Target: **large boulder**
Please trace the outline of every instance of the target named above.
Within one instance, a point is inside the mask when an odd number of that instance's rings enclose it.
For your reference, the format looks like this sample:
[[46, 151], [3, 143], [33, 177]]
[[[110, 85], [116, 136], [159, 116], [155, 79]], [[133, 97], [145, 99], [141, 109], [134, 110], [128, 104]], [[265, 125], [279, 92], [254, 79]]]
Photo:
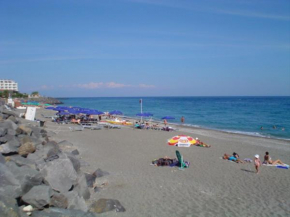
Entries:
[[122, 206], [118, 200], [108, 199], [104, 199], [102, 198], [97, 201], [93, 202], [89, 210], [90, 212], [101, 213], [114, 210], [117, 212], [124, 212], [126, 211], [124, 207]]
[[8, 143], [6, 143], [1, 145], [0, 146], [0, 153], [5, 154], [17, 153], [18, 152], [18, 148], [13, 146]]
[[50, 203], [50, 198], [52, 195], [52, 190], [49, 186], [45, 185], [38, 185], [40, 186], [35, 186], [28, 192], [22, 197], [22, 199], [24, 202], [29, 204], [37, 208], [42, 208], [48, 204]]
[[17, 180], [19, 180], [19, 182], [21, 186], [21, 191], [22, 189], [21, 195], [25, 194], [26, 193], [34, 186], [41, 185], [43, 180], [43, 178], [42, 174], [38, 171], [26, 166], [18, 167], [14, 162], [10, 161], [6, 163], [6, 164], [9, 169], [14, 175]]
[[47, 183], [55, 190], [62, 193], [68, 192], [76, 182], [78, 177], [76, 172], [71, 161], [67, 158], [59, 158], [52, 161], [46, 163], [40, 170], [44, 177], [45, 182]]
[[18, 151], [19, 155], [24, 156], [26, 156], [31, 153], [35, 152], [36, 148], [35, 149], [35, 144], [31, 142], [26, 142], [26, 143], [20, 146]]
[[12, 116], [9, 116], [8, 120], [10, 120], [16, 124], [18, 123], [18, 120], [15, 118], [17, 117], [15, 117], [11, 115]]
[[8, 195], [12, 198], [16, 198], [20, 196], [22, 192], [20, 182], [15, 176], [9, 169], [5, 164], [0, 163], [0, 195]]

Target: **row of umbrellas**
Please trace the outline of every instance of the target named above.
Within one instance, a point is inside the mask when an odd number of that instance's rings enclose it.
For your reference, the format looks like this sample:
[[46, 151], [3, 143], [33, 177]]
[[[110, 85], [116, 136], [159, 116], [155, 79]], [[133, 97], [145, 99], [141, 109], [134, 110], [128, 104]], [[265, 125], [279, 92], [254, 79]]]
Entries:
[[[72, 107], [59, 106], [55, 107], [46, 107], [46, 109], [58, 111], [60, 115], [79, 114], [96, 115], [100, 115], [105, 114], [104, 112], [96, 110], [84, 108], [78, 107]], [[136, 114], [136, 116], [145, 117], [149, 117], [153, 116], [153, 114], [148, 112], [143, 112], [145, 113], [140, 113]], [[111, 115], [123, 115], [123, 113], [121, 111], [115, 110], [108, 113]], [[171, 119], [175, 119], [174, 117], [170, 116], [166, 116], [161, 118], [162, 119], [167, 119], [167, 120]]]

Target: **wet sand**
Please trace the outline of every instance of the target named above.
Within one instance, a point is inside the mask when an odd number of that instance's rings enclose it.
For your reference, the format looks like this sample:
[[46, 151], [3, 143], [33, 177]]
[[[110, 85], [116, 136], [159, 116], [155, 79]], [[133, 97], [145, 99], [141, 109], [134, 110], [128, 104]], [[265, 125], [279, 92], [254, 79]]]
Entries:
[[[170, 132], [150, 130], [140, 130], [127, 127], [120, 129], [85, 130], [72, 132], [68, 129], [69, 125], [60, 125], [53, 123], [46, 119], [45, 128], [56, 133], [51, 139], [58, 141], [66, 140], [73, 143], [80, 153], [82, 159], [90, 164], [81, 169], [86, 172], [92, 172], [99, 168], [110, 173], [110, 175], [97, 179], [98, 184], [107, 183], [99, 192], [93, 193], [90, 200], [97, 200], [101, 198], [118, 199], [126, 209], [126, 213], [107, 212], [99, 216], [149, 217], [234, 216], [289, 216], [290, 210], [290, 170], [267, 166], [262, 166], [259, 174], [255, 174], [254, 163], [239, 164], [221, 159], [224, 153], [231, 154], [236, 151], [242, 159], [247, 158], [253, 159], [255, 154], [259, 154], [262, 161], [265, 152], [269, 151], [273, 160], [280, 158], [284, 163], [290, 164], [290, 141], [255, 137], [194, 128], [180, 128], [178, 132]], [[184, 148], [172, 147], [167, 144], [167, 139], [180, 134], [185, 134], [193, 137], [197, 137], [202, 141], [213, 146], [210, 148], [194, 147]], [[183, 170], [173, 167], [158, 167], [150, 165], [153, 160], [166, 156], [175, 158], [175, 150], [179, 150], [185, 160], [190, 161], [190, 167]], [[39, 114], [55, 114], [50, 110], [37, 109], [37, 118], [43, 119]]]

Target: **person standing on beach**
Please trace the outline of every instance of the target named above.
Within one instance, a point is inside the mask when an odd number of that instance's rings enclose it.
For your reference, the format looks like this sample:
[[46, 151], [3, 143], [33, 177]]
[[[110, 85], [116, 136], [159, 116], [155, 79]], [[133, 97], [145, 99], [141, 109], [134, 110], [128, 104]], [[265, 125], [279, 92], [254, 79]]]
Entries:
[[181, 124], [184, 124], [185, 119], [184, 118], [182, 115], [181, 120]]
[[167, 126], [167, 121], [168, 120], [164, 119], [164, 125]]
[[255, 155], [254, 163], [256, 170], [257, 175], [259, 172], [259, 167], [261, 166], [261, 162], [259, 158], [259, 155]]

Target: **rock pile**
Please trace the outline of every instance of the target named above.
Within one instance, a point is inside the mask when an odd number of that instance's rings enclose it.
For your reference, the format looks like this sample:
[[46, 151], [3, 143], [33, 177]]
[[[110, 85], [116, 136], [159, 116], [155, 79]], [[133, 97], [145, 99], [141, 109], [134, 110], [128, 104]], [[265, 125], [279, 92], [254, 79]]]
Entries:
[[119, 212], [125, 212], [124, 208], [118, 200], [102, 199], [93, 202], [90, 206], [87, 205], [90, 194], [89, 188], [93, 188], [94, 184], [96, 178], [101, 176], [105, 173], [99, 169], [91, 174], [86, 174], [81, 171], [81, 162], [77, 156], [80, 153], [75, 149], [69, 153], [65, 147], [73, 145], [67, 141], [63, 141], [58, 143], [49, 139], [49, 132], [22, 119], [14, 112], [5, 110], [0, 104], [0, 216], [14, 217], [31, 215], [32, 216], [48, 216], [77, 217], [84, 216], [91, 217], [95, 216], [99, 213], [111, 210]]

